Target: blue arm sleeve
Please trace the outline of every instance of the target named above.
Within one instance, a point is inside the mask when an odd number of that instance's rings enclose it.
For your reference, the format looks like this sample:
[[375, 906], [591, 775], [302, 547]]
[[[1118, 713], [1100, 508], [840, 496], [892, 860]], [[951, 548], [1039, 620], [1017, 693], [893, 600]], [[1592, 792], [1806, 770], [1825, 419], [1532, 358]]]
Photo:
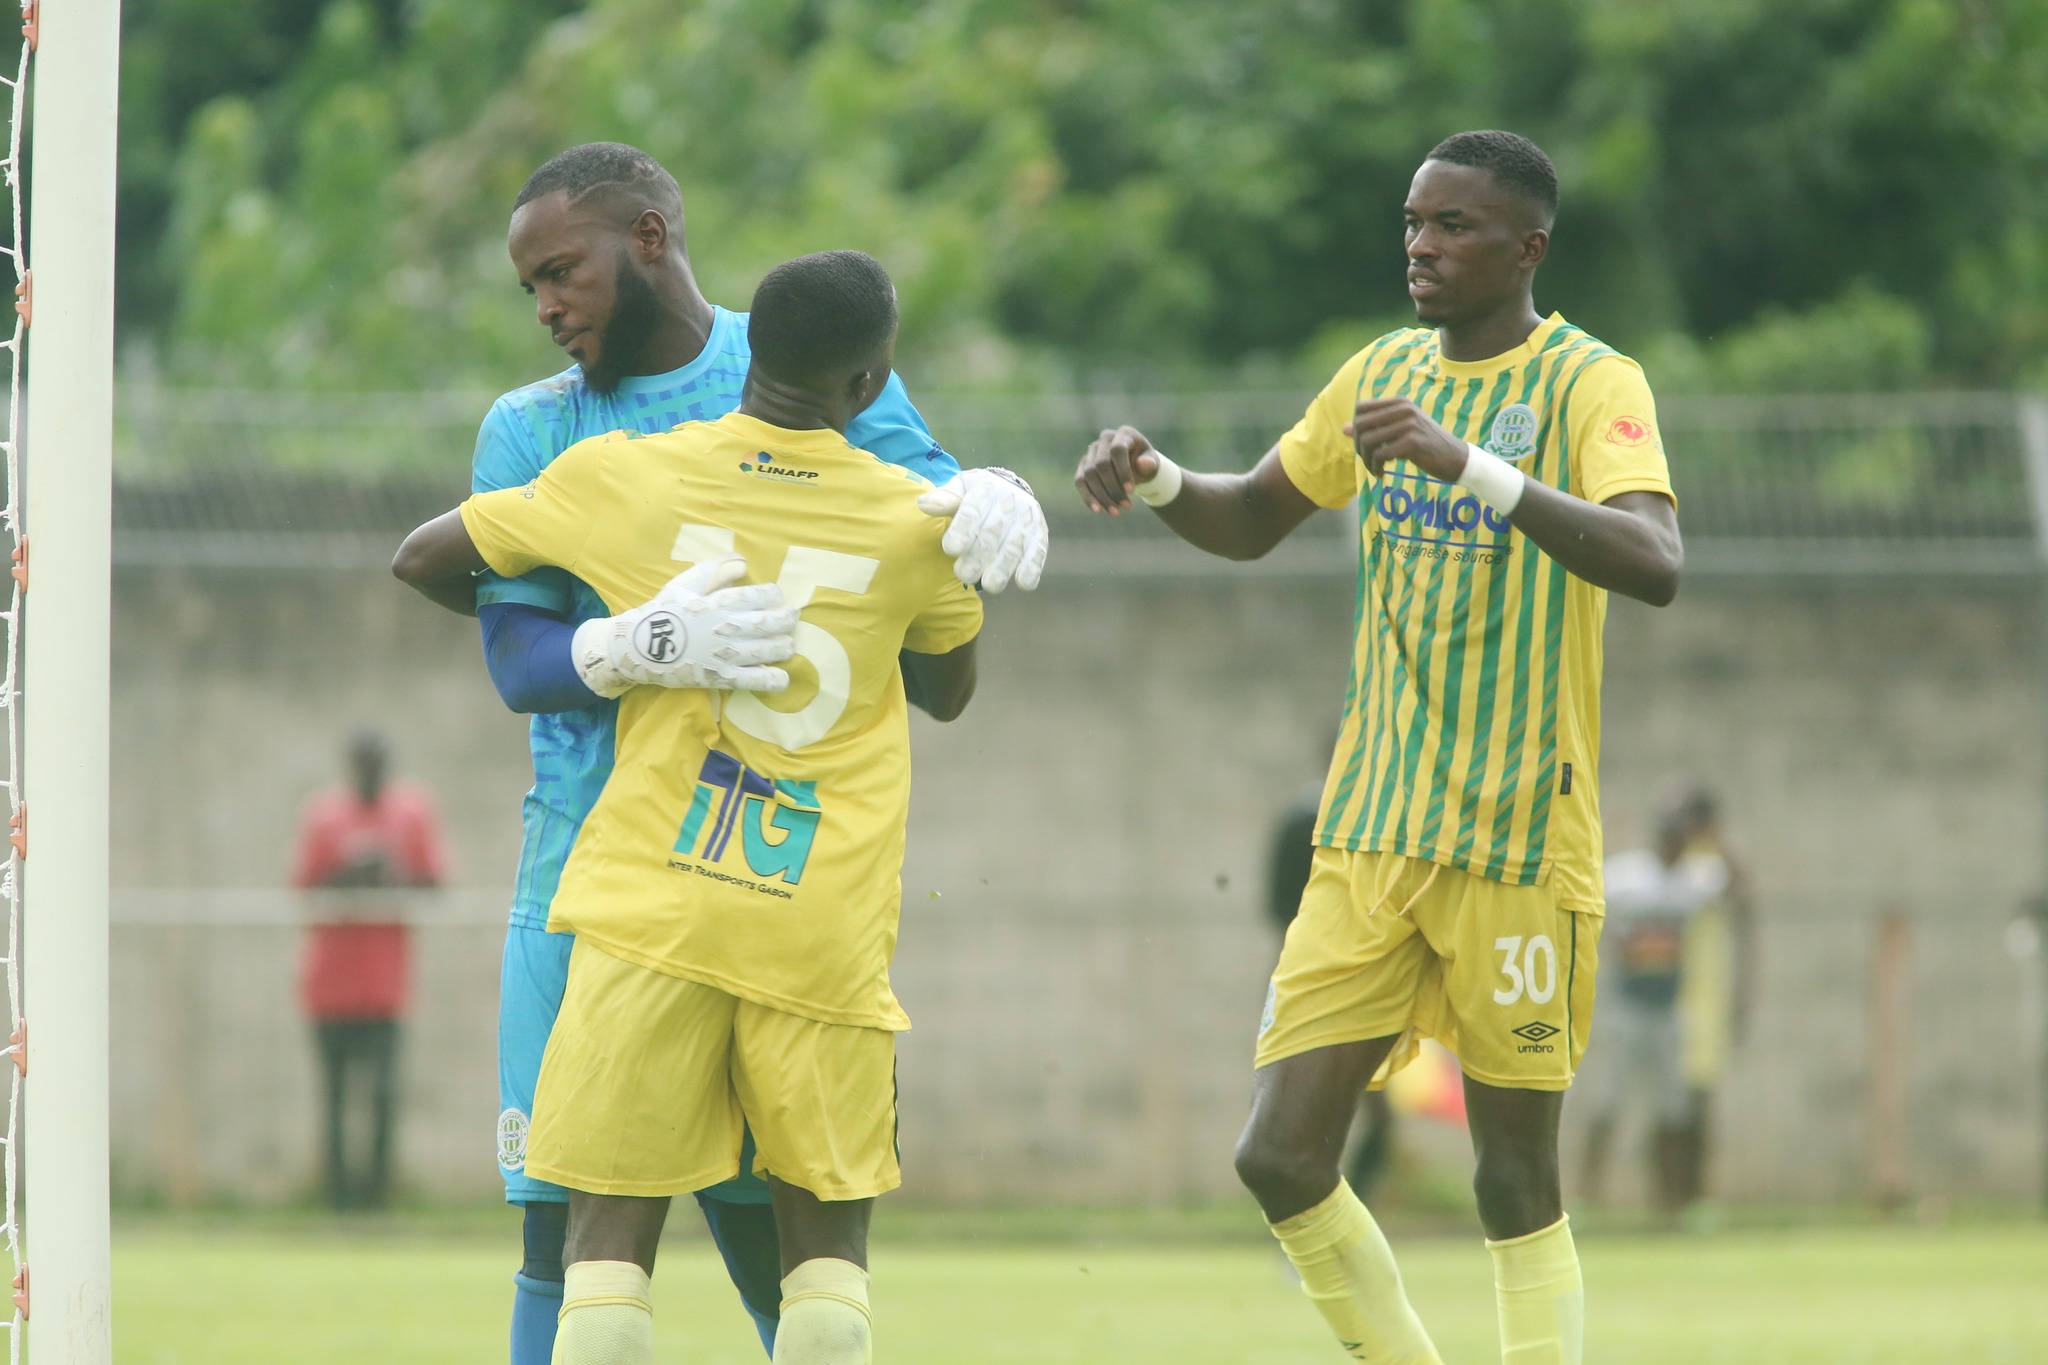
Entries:
[[892, 373], [881, 395], [846, 428], [847, 442], [885, 461], [917, 473], [935, 485], [945, 484], [961, 472], [958, 463], [933, 437], [921, 415], [910, 400], [898, 374]]
[[480, 602], [478, 609], [486, 664], [491, 680], [506, 706], [515, 712], [548, 714], [578, 710], [596, 705], [602, 700], [585, 685], [571, 661], [574, 628], [554, 613], [522, 602]]

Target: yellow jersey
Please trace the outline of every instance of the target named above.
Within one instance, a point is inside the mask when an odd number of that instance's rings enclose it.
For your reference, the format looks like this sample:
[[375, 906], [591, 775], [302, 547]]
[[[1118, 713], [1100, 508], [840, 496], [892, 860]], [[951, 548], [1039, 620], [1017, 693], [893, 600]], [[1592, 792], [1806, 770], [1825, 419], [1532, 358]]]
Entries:
[[907, 715], [898, 652], [947, 653], [974, 638], [983, 618], [978, 595], [956, 579], [940, 544], [946, 523], [915, 507], [928, 482], [850, 446], [837, 431], [787, 431], [738, 412], [650, 436], [620, 431], [571, 446], [527, 486], [475, 495], [461, 506], [462, 520], [488, 566], [509, 579], [552, 564], [586, 582], [614, 613], [644, 603], [685, 566], [736, 550], [748, 562], [748, 581], [776, 581], [800, 614], [789, 690], [776, 695], [638, 686], [620, 699], [614, 769], [566, 864], [547, 927], [586, 936], [609, 954], [816, 1021], [893, 1029], [909, 1027], [890, 986], [910, 779]]
[[1354, 653], [1338, 741], [1318, 817], [1317, 844], [1422, 858], [1511, 885], [1554, 883], [1560, 906], [1597, 914], [1603, 909], [1597, 778], [1605, 592], [1570, 574], [1471, 493], [1396, 461], [1372, 484], [1343, 427], [1362, 398], [1407, 398], [1453, 434], [1514, 464], [1528, 477], [1598, 504], [1629, 490], [1672, 493], [1652, 396], [1638, 365], [1553, 314], [1520, 347], [1489, 360], [1457, 363], [1441, 356], [1435, 330], [1406, 329], [1378, 338], [1345, 364], [1279, 444], [1282, 466], [1299, 489], [1324, 508], [1356, 502], [1360, 537]]

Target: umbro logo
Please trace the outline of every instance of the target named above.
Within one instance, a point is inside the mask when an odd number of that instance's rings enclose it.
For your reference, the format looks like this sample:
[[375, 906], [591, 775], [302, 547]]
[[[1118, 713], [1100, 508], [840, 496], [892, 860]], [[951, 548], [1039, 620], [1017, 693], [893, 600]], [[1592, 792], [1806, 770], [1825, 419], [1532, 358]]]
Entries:
[[1543, 1021], [1533, 1021], [1512, 1030], [1513, 1034], [1533, 1043], [1540, 1043], [1559, 1033], [1562, 1030]]

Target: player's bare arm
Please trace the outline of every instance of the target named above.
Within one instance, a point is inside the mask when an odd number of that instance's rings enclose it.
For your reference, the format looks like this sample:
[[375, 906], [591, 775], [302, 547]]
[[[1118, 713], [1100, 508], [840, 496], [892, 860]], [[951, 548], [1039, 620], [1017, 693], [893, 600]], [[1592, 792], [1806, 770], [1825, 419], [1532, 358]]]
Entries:
[[[1657, 606], [1667, 605], [1676, 597], [1683, 561], [1683, 549], [1672, 501], [1658, 492], [1626, 491], [1599, 505], [1530, 479], [1508, 516], [1513, 525], [1567, 570], [1590, 583]], [[1466, 475], [1471, 449], [1407, 400], [1361, 400], [1347, 429], [1374, 480], [1391, 461], [1404, 460], [1435, 479], [1456, 484]]]
[[393, 575], [439, 605], [465, 615], [476, 615], [474, 576], [487, 567], [462, 522], [459, 511], [453, 509], [413, 530], [401, 545], [392, 563]]
[[417, 590], [428, 592], [432, 586], [467, 579], [488, 568], [462, 520], [459, 508], [451, 510], [421, 525], [408, 535], [395, 555], [392, 565], [393, 575]]
[[978, 678], [976, 642], [969, 642], [945, 654], [925, 654], [903, 649], [899, 655], [908, 700], [940, 722], [949, 722], [962, 714], [974, 695]]
[[[1199, 473], [1173, 468], [1179, 487], [1169, 501], [1153, 506], [1163, 522], [1184, 540], [1209, 553], [1239, 561], [1261, 558], [1311, 515], [1317, 506], [1288, 478], [1275, 445], [1248, 473]], [[1141, 432], [1129, 426], [1103, 431], [1082, 458], [1074, 484], [1091, 511], [1117, 516], [1129, 508], [1141, 485], [1151, 485], [1169, 465]]]

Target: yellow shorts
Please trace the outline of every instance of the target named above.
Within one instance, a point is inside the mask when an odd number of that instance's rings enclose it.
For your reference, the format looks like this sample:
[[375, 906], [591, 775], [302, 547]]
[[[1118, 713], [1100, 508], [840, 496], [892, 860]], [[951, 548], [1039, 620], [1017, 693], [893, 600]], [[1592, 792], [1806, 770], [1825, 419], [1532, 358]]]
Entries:
[[1415, 858], [1317, 847], [1297, 917], [1290, 926], [1260, 1027], [1255, 1064], [1261, 1066], [1318, 1048], [1399, 1034], [1401, 1038], [1371, 1084], [1376, 1088], [1414, 1057], [1424, 1036], [1436, 1038], [1458, 1057], [1464, 1074], [1485, 1084], [1517, 1089], [1564, 1090], [1585, 1050], [1594, 993], [1599, 918], [1561, 909], [1548, 886], [1511, 886]]
[[697, 1191], [738, 1175], [744, 1123], [751, 1126], [756, 1145], [755, 1170], [834, 1202], [872, 1197], [899, 1186], [893, 1032], [824, 1023], [769, 1008], [705, 985], [628, 963], [578, 939], [572, 952], [565, 996], [545, 1052], [536, 1089], [525, 1171], [534, 1177], [590, 1193], [653, 1196]]

